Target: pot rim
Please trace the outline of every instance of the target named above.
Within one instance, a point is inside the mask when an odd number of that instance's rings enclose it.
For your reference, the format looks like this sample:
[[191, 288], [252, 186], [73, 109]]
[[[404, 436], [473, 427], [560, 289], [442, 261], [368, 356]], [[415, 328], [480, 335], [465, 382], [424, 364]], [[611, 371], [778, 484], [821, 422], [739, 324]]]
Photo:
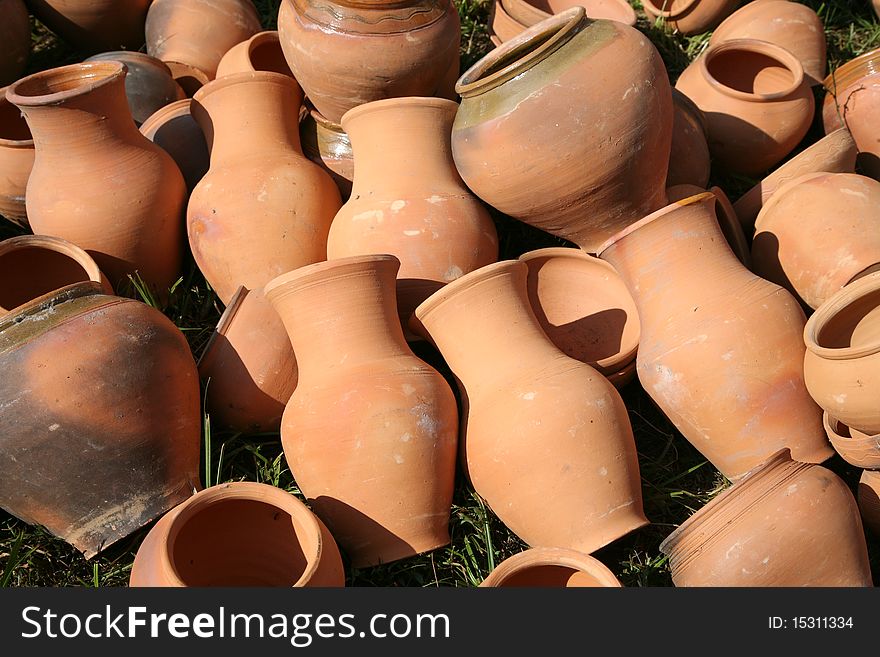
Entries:
[[459, 106], [457, 102], [444, 98], [420, 96], [407, 96], [382, 99], [365, 103], [354, 107], [345, 112], [341, 118], [340, 127], [342, 132], [348, 133], [347, 125], [363, 115], [371, 113], [385, 111], [390, 109], [415, 107], [420, 108], [433, 108], [446, 110], [450, 117], [454, 116]]
[[191, 98], [185, 98], [168, 104], [158, 109], [152, 114], [141, 124], [140, 129], [142, 134], [147, 135], [151, 132], [154, 132], [168, 121], [177, 118], [188, 115], [191, 116]]
[[831, 320], [848, 307], [859, 300], [863, 296], [880, 290], [880, 272], [875, 272], [853, 281], [836, 292], [825, 300], [808, 319], [804, 328], [804, 340], [807, 350], [819, 357], [828, 360], [847, 360], [861, 358], [873, 355], [880, 352], [880, 337], [871, 343], [854, 347], [829, 348], [821, 346], [818, 341], [818, 336]]
[[860, 78], [880, 72], [880, 48], [876, 48], [852, 59], [839, 66], [825, 77], [822, 84], [826, 91], [833, 96], [838, 90], [842, 90], [849, 86], [852, 82]]
[[137, 51], [121, 50], [116, 50], [99, 53], [86, 58], [83, 62], [119, 61], [125, 63], [124, 58], [154, 66], [163, 70], [171, 77], [171, 70], [165, 62], [149, 54]]
[[192, 97], [193, 101], [201, 103], [209, 96], [228, 87], [254, 83], [275, 83], [295, 89], [300, 89], [298, 83], [290, 76], [272, 71], [245, 71], [222, 76], [210, 81], [197, 90]]
[[[59, 304], [79, 298], [96, 295], [108, 295], [101, 283], [89, 280], [79, 282], [59, 288], [51, 292], [45, 294], [17, 307], [4, 314], [0, 314], [0, 333], [12, 326], [18, 324], [26, 317], [34, 315]], [[130, 298], [114, 297], [114, 303], [134, 302]]]
[[272, 42], [278, 44], [280, 48], [280, 38], [277, 30], [264, 30], [255, 34], [248, 39], [247, 38], [246, 52], [248, 63], [253, 67], [252, 59], [253, 51], [257, 48], [268, 42]]
[[[673, 10], [664, 10], [657, 6], [655, 0], [642, 0], [643, 8], [645, 12], [653, 16], [658, 16], [674, 20], [678, 19], [695, 5], [700, 0], [689, 0], [680, 8], [673, 13]], [[666, 2], [661, 2], [661, 8]], [[674, 0], [671, 0], [670, 4], [674, 4]]]
[[755, 220], [755, 235], [760, 231], [765, 220], [766, 214], [770, 212], [781, 200], [786, 195], [795, 187], [801, 184], [820, 177], [842, 175], [858, 175], [853, 173], [851, 174], [820, 171], [815, 171], [802, 174], [788, 180], [784, 183], [776, 188], [773, 193], [762, 206]]
[[[798, 58], [785, 48], [772, 43], [755, 39], [731, 39], [709, 47], [706, 51], [698, 60], [699, 70], [704, 79], [718, 92], [733, 98], [749, 101], [767, 101], [783, 99], [791, 95], [801, 87], [804, 79], [803, 67]], [[708, 66], [710, 61], [719, 55], [731, 50], [755, 53], [767, 56], [785, 67], [794, 77], [793, 82], [783, 90], [771, 93], [750, 93], [731, 88], [717, 80], [709, 71]]]
[[319, 127], [335, 133], [346, 134], [342, 128], [341, 124], [329, 120], [315, 108], [309, 105], [305, 115], [303, 118], [310, 117]]
[[[832, 417], [826, 409], [823, 413], [823, 425], [829, 440], [837, 453], [850, 464], [863, 469], [876, 469], [880, 460], [880, 434], [870, 434], [864, 433], [860, 436], [843, 436], [840, 430], [841, 425], [851, 431], [850, 427], [840, 420]], [[876, 452], [874, 460], [859, 458], [861, 450], [872, 450]]]
[[465, 290], [512, 271], [521, 271], [523, 276], [527, 275], [527, 264], [519, 260], [508, 259], [499, 261], [469, 272], [445, 285], [435, 292], [415, 308], [413, 315], [421, 322], [452, 297], [457, 295]]
[[[116, 60], [77, 63], [37, 72], [18, 80], [7, 87], [6, 98], [15, 105], [21, 107], [36, 107], [56, 105], [112, 84], [125, 78], [128, 69], [125, 64]], [[82, 82], [72, 88], [55, 92], [33, 95], [22, 94], [21, 91], [38, 80], [49, 81], [65, 77], [69, 80]]]
[[270, 300], [280, 294], [283, 288], [292, 287], [299, 288], [321, 281], [326, 278], [327, 273], [335, 270], [341, 273], [346, 270], [354, 270], [369, 269], [369, 265], [385, 263], [392, 264], [399, 270], [400, 261], [396, 256], [389, 254], [368, 254], [327, 260], [303, 266], [280, 275], [268, 282], [263, 289], [264, 295]]
[[512, 576], [535, 566], [559, 566], [568, 567], [587, 574], [594, 578], [602, 587], [622, 588], [622, 584], [610, 569], [603, 563], [593, 556], [570, 549], [549, 547], [536, 547], [527, 549], [502, 561], [481, 583], [479, 587], [499, 587]]

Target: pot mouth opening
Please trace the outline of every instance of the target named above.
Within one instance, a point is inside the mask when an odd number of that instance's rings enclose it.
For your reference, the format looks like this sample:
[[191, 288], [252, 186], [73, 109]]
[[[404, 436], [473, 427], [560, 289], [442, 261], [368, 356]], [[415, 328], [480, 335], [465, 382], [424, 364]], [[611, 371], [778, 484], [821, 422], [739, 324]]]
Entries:
[[22, 116], [20, 110], [6, 98], [6, 89], [0, 89], [0, 144], [6, 147], [33, 148], [34, 144], [32, 134], [26, 121]]
[[561, 588], [570, 587], [621, 587], [619, 580], [604, 564], [594, 557], [571, 550], [559, 548], [532, 548], [507, 559], [497, 566], [484, 582], [484, 586], [502, 588], [541, 587]]
[[127, 68], [123, 63], [115, 60], [86, 62], [64, 66], [32, 74], [10, 85], [7, 92], [8, 100], [18, 106], [36, 106], [56, 104], [107, 85], [125, 77]]
[[[367, 114], [391, 110], [398, 108], [419, 108], [439, 110], [443, 111], [450, 122], [450, 126], [458, 108], [458, 103], [449, 99], [433, 97], [409, 96], [407, 97], [389, 98], [370, 102], [357, 106], [347, 111], [341, 118], [339, 128], [341, 132], [348, 133], [351, 123], [357, 119]], [[328, 121], [331, 125], [335, 125]]]
[[789, 96], [802, 86], [804, 75], [801, 63], [792, 53], [777, 45], [754, 39], [733, 39], [711, 47], [700, 60], [700, 67], [710, 84], [725, 95], [745, 100], [778, 100]]
[[303, 266], [276, 277], [267, 283], [264, 288], [264, 294], [270, 301], [283, 295], [291, 289], [299, 289], [322, 283], [332, 278], [350, 276], [364, 275], [386, 266], [394, 267], [395, 275], [400, 266], [400, 261], [396, 256], [389, 254], [371, 254], [373, 255], [353, 256], [329, 260]]
[[299, 86], [292, 76], [272, 71], [255, 70], [235, 73], [216, 78], [200, 87], [192, 96], [192, 100], [201, 103], [209, 96], [230, 87], [247, 84], [257, 84], [274, 83], [291, 89], [301, 93]]
[[192, 99], [186, 98], [168, 104], [158, 109], [141, 124], [140, 130], [143, 134], [147, 135], [161, 127], [161, 125], [167, 121], [181, 117], [191, 115], [191, 105]]
[[265, 31], [253, 36], [247, 46], [249, 62], [255, 71], [265, 71], [278, 73], [295, 78], [284, 56], [277, 31]]
[[698, 0], [642, 0], [646, 11], [652, 15], [666, 18], [675, 19], [680, 17], [690, 9]]
[[867, 356], [880, 352], [880, 272], [874, 272], [856, 280], [842, 288], [823, 303], [808, 320], [804, 330], [804, 335], [807, 348], [816, 355], [832, 360], [858, 358]]
[[490, 280], [513, 273], [521, 275], [524, 286], [527, 273], [527, 263], [517, 260], [503, 260], [482, 267], [466, 274], [448, 283], [434, 293], [417, 306], [413, 314], [418, 320], [424, 324], [424, 320], [450, 299], [465, 290]]

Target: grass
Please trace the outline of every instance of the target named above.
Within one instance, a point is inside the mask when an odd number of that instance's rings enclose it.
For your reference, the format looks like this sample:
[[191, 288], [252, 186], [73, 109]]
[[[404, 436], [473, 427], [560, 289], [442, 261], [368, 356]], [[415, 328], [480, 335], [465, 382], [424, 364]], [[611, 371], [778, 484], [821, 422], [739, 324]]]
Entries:
[[[629, 411], [638, 449], [646, 514], [653, 523], [601, 550], [595, 555], [613, 570], [626, 586], [668, 586], [672, 583], [665, 558], [658, 550], [659, 543], [679, 524], [730, 484], [680, 435], [635, 382], [622, 392]], [[350, 586], [477, 586], [498, 562], [526, 547], [490, 511], [462, 477], [457, 483], [450, 525], [451, 545], [429, 554], [374, 568], [348, 571]], [[91, 561], [40, 528], [29, 526], [0, 510], [0, 586], [125, 586], [133, 559], [147, 528], [110, 547]], [[212, 427], [209, 416], [204, 416], [203, 485], [236, 480], [261, 481], [300, 494], [284, 460], [278, 434], [241, 435]], [[866, 2], [850, 0], [825, 3], [805, 2], [819, 12], [826, 25], [829, 65], [831, 69], [857, 55], [880, 46], [880, 25]], [[163, 310], [185, 334], [196, 358], [201, 353], [223, 308], [191, 260]], [[638, 27], [657, 45], [673, 80], [706, 47], [709, 35], [687, 37], [667, 32], [662, 24], [649, 22], [641, 12]], [[486, 27], [490, 6], [489, 0], [457, 0], [462, 24], [462, 66], [466, 69], [490, 49]], [[503, 258], [513, 258], [528, 250], [564, 242], [504, 216], [496, 216]], [[77, 61], [83, 58], [37, 22], [33, 31], [34, 51], [28, 72]], [[713, 178], [734, 199], [756, 182], [747, 178]], [[860, 472], [837, 457], [825, 464], [854, 487]], [[256, 0], [265, 27], [274, 28], [279, 0]], [[437, 353], [425, 346], [416, 348], [418, 355], [448, 376], [448, 371]], [[156, 304], [135, 281], [121, 293]], [[876, 581], [880, 572], [880, 544], [874, 539], [869, 544]], [[0, 220], [0, 239], [23, 232]], [[798, 151], [823, 134], [818, 121]]]

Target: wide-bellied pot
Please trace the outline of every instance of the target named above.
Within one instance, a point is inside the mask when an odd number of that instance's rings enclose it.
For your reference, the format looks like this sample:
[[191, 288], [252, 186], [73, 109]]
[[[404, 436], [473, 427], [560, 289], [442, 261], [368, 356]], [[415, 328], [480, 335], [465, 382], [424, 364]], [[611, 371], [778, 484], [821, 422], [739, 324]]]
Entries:
[[876, 536], [880, 537], [880, 471], [865, 470], [863, 471], [858, 484], [858, 491], [857, 500], [864, 524]]
[[689, 442], [728, 478], [739, 478], [782, 448], [789, 447], [798, 460], [821, 463], [833, 454], [822, 427], [821, 411], [807, 393], [803, 377], [803, 310], [788, 291], [755, 275], [743, 266], [728, 246], [714, 213], [715, 196], [707, 192], [676, 202], [648, 216], [609, 240], [600, 251], [600, 257], [613, 265], [626, 283], [637, 305], [642, 329], [636, 366], [642, 386]]
[[216, 77], [242, 72], [265, 71], [272, 71], [291, 76], [293, 75], [284, 57], [277, 31], [262, 31], [234, 46], [227, 51], [217, 66]]
[[17, 79], [25, 70], [31, 50], [31, 32], [29, 15], [24, 3], [20, 0], [0, 0], [0, 16], [4, 17], [0, 25], [0, 42], [3, 46], [0, 56], [0, 86], [7, 84]]
[[727, 242], [733, 252], [746, 268], [751, 268], [750, 246], [737, 215], [725, 192], [719, 187], [715, 186], [707, 190], [694, 185], [683, 184], [667, 188], [667, 195], [670, 203], [682, 200], [699, 194], [708, 191], [715, 196], [715, 215]]
[[27, 182], [34, 164], [35, 154], [34, 142], [26, 121], [22, 116], [20, 110], [6, 99], [6, 88], [1, 88], [0, 93], [0, 215], [24, 228], [28, 228], [26, 205], [26, 194]]
[[[541, 22], [487, 54], [461, 77], [455, 89], [463, 97], [453, 126], [452, 146], [455, 163], [464, 181], [475, 194], [505, 214], [572, 241], [590, 253], [615, 232], [665, 204], [665, 186], [672, 134], [672, 102], [667, 72], [654, 45], [636, 29], [616, 21], [588, 20], [582, 7], [576, 7]], [[585, 130], [583, 126], [602, 126], [595, 130]]]
[[825, 412], [823, 420], [826, 432], [831, 443], [837, 453], [847, 462], [857, 467], [865, 469], [880, 469], [880, 434], [868, 434], [852, 429]]
[[282, 489], [266, 484], [242, 481], [216, 485], [199, 492], [167, 513], [150, 531], [138, 549], [131, 571], [129, 586], [136, 587], [238, 587], [244, 586], [344, 587], [345, 577], [340, 553], [326, 526], [297, 498]]
[[346, 201], [350, 198], [354, 173], [354, 160], [350, 138], [339, 124], [329, 121], [313, 108], [309, 108], [303, 112], [299, 127], [301, 144], [303, 152], [306, 157], [320, 166], [329, 174], [339, 188], [342, 201]]
[[644, 0], [642, 4], [644, 10], [648, 17], [653, 20], [659, 19], [682, 34], [687, 35], [695, 35], [711, 30], [736, 9], [741, 0]]
[[140, 128], [141, 133], [168, 153], [174, 160], [183, 176], [190, 193], [209, 169], [210, 156], [204, 134], [191, 113], [191, 99], [186, 98], [169, 104], [158, 110], [144, 121]]
[[137, 51], [144, 43], [144, 26], [151, 0], [25, 0], [34, 16], [66, 41], [83, 51], [92, 52], [123, 49]]
[[615, 20], [631, 26], [636, 24], [636, 14], [631, 5], [624, 0], [501, 0], [502, 5], [510, 16], [525, 27], [531, 26], [553, 15], [575, 6], [583, 6], [589, 18]]
[[479, 587], [550, 587], [557, 588], [580, 587], [622, 587], [621, 583], [609, 569], [596, 558], [574, 550], [548, 547], [544, 548], [531, 548], [506, 559], [496, 566]]
[[707, 144], [708, 132], [705, 117], [699, 108], [686, 96], [676, 89], [672, 89], [672, 95], [674, 106], [672, 141], [666, 183], [667, 188], [684, 184], [695, 185], [704, 189], [708, 186], [711, 165], [709, 149]]

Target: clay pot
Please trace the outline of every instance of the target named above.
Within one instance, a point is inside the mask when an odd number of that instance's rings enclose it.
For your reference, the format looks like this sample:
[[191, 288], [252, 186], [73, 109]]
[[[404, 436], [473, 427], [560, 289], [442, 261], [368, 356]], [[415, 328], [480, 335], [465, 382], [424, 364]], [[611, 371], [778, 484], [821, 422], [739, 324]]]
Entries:
[[29, 228], [25, 202], [27, 182], [34, 164], [35, 154], [34, 142], [27, 124], [18, 108], [6, 99], [6, 88], [1, 88], [0, 93], [0, 214], [14, 223], [24, 228]]
[[90, 557], [185, 500], [199, 487], [200, 409], [198, 374], [184, 335], [160, 311], [137, 301], [102, 294], [101, 284], [93, 281], [73, 283], [19, 306], [0, 319], [0, 407], [0, 459], [3, 463], [3, 475], [0, 479], [0, 506], [30, 524], [40, 524]]
[[[749, 244], [735, 211], [726, 194], [720, 187], [715, 186], [707, 190], [715, 196], [715, 215], [724, 236], [732, 251], [746, 268], [751, 268], [751, 258]], [[707, 191], [694, 185], [678, 185], [666, 189], [667, 197], [671, 203], [691, 197]]]
[[297, 366], [289, 339], [279, 316], [260, 290], [252, 292], [241, 286], [232, 299], [222, 316], [199, 362], [199, 371], [202, 379], [207, 380], [205, 402], [213, 423], [245, 433], [257, 431], [278, 431], [284, 409], [297, 384]]
[[763, 207], [756, 221], [752, 252], [755, 273], [787, 288], [812, 308], [817, 308], [831, 295], [857, 277], [880, 268], [880, 182], [857, 174], [841, 173], [810, 173], [796, 178], [779, 188]]
[[792, 461], [786, 449], [751, 472], [740, 482], [722, 493], [686, 521], [661, 544], [660, 550], [668, 556], [674, 585], [684, 587], [734, 586], [773, 587], [813, 586], [836, 587], [871, 587], [872, 579], [863, 529], [856, 503], [846, 483], [829, 470], [817, 465]]
[[340, 191], [342, 202], [347, 201], [350, 197], [354, 172], [354, 162], [350, 138], [344, 131], [341, 125], [329, 121], [313, 109], [304, 113], [299, 126], [300, 138], [304, 155], [324, 169], [333, 179]]
[[848, 426], [869, 434], [880, 434], [880, 405], [876, 402], [880, 395], [880, 273], [872, 273], [849, 284], [828, 298], [809, 319], [804, 330], [804, 339], [807, 350], [804, 361], [804, 375], [808, 390], [817, 403], [834, 418]]
[[707, 122], [709, 138], [708, 142], [714, 163], [730, 172], [754, 176], [777, 164], [796, 146], [807, 133], [814, 114], [813, 94], [804, 78], [802, 66], [796, 57], [779, 46], [751, 39], [735, 39], [712, 46], [683, 72], [675, 85], [703, 111]]
[[858, 503], [864, 524], [876, 536], [880, 536], [880, 472], [876, 471], [865, 470], [863, 471], [858, 484]]
[[[640, 336], [638, 313], [633, 300], [623, 281], [610, 265], [577, 249], [565, 248], [544, 248], [520, 255], [519, 260], [526, 263], [528, 270], [527, 287], [531, 306], [544, 332], [565, 355], [590, 365], [608, 378], [625, 369], [632, 373]], [[627, 382], [615, 376], [615, 384], [623, 384]]]
[[710, 46], [734, 39], [754, 39], [772, 43], [786, 49], [800, 60], [809, 86], [821, 85], [826, 73], [826, 43], [823, 23], [813, 9], [801, 3], [784, 0], [763, 0], [746, 4], [723, 21], [714, 31], [709, 42]]
[[824, 426], [828, 437], [836, 452], [847, 462], [857, 467], [867, 469], [875, 469], [880, 468], [880, 435], [870, 435], [850, 428], [831, 416], [826, 412], [823, 417]]
[[135, 122], [139, 126], [155, 112], [173, 102], [186, 97], [183, 90], [174, 79], [169, 68], [161, 61], [144, 53], [121, 51], [116, 51], [95, 55], [84, 61], [120, 61], [126, 65], [125, 90], [130, 110]]
[[575, 6], [584, 6], [588, 18], [614, 20], [632, 26], [636, 25], [636, 14], [633, 8], [624, 0], [502, 0], [502, 5], [510, 16], [525, 27], [534, 25], [553, 15]]
[[299, 383], [284, 412], [281, 433], [285, 457], [300, 489], [351, 559], [354, 568], [399, 560], [449, 543], [448, 524], [454, 484], [458, 415], [454, 395], [441, 375], [413, 355], [405, 341], [397, 317], [394, 281], [400, 261], [390, 255], [346, 258], [307, 266], [272, 280], [264, 291], [284, 322], [298, 360]]
[[141, 133], [168, 153], [174, 160], [183, 175], [188, 191], [192, 191], [208, 170], [210, 162], [210, 156], [203, 132], [191, 114], [191, 100], [186, 98], [167, 105], [150, 116], [140, 127]]
[[343, 587], [346, 580], [339, 550], [325, 525], [300, 501], [290, 493], [270, 485], [250, 482], [234, 482], [217, 485], [199, 492], [166, 514], [150, 531], [139, 548], [132, 567], [129, 585], [133, 587], [235, 587], [246, 586]]
[[35, 17], [66, 41], [85, 52], [97, 52], [122, 49], [136, 51], [144, 44], [144, 27], [150, 0], [27, 0], [27, 4]]
[[532, 548], [508, 558], [499, 564], [480, 585], [480, 587], [551, 587], [555, 588], [582, 587], [622, 587], [621, 583], [607, 567], [595, 558], [573, 550], [554, 548]]
[[417, 308], [416, 315], [460, 383], [463, 402], [463, 459], [472, 485], [507, 527], [531, 546], [568, 548], [588, 554], [648, 523], [643, 513], [638, 461], [627, 410], [617, 390], [593, 368], [563, 354], [544, 332], [530, 305], [527, 288], [527, 264], [517, 261], [503, 261], [477, 270], [442, 288]]
[[805, 174], [820, 171], [832, 173], [850, 173], [854, 171], [858, 152], [854, 141], [848, 129], [840, 128], [819, 140], [775, 170], [736, 201], [733, 206], [746, 234], [754, 235], [754, 223], [763, 205], [779, 187], [791, 180]]
[[293, 75], [284, 57], [277, 31], [263, 31], [229, 49], [219, 62], [216, 73], [216, 77], [242, 72], [265, 71], [272, 71], [293, 77]]
[[219, 62], [229, 49], [261, 31], [260, 18], [251, 0], [153, 0], [146, 18], [145, 28], [147, 53], [168, 63], [184, 90], [191, 91], [215, 78]]
[[0, 13], [3, 17], [0, 27], [0, 42], [3, 46], [0, 56], [0, 86], [7, 84], [17, 79], [25, 70], [31, 49], [31, 34], [30, 21], [27, 9], [21, 0], [0, 0]]
[[113, 289], [92, 258], [82, 249], [60, 238], [38, 235], [24, 235], [0, 241], [0, 317], [28, 302], [76, 283], [90, 281], [98, 283], [103, 294], [113, 295]]
[[742, 265], [728, 246], [714, 214], [715, 196], [709, 192], [673, 203], [621, 232], [602, 247], [599, 256], [613, 265], [627, 285], [637, 305], [642, 329], [636, 368], [643, 387], [689, 442], [729, 479], [739, 478], [783, 447], [790, 448], [798, 461], [823, 462], [833, 453], [825, 437], [820, 412], [808, 394], [803, 381], [803, 344], [801, 336], [806, 317], [797, 302], [785, 289], [755, 276]]
[[138, 132], [128, 107], [124, 89], [125, 66], [118, 61], [75, 64], [36, 73], [9, 86], [5, 97], [21, 109], [36, 143], [36, 160], [27, 187], [27, 214], [34, 233], [61, 236], [89, 252], [114, 285], [135, 272], [162, 295], [179, 276], [182, 251], [181, 222], [186, 194], [185, 182], [172, 158]]
[[685, 35], [695, 35], [711, 30], [734, 11], [739, 4], [741, 0], [643, 0], [642, 7], [650, 20], [663, 19], [664, 23]]
[[303, 94], [293, 78], [276, 73], [260, 71], [227, 75], [199, 89], [192, 104], [191, 112], [205, 134], [211, 153], [211, 167], [192, 192], [187, 211], [189, 241], [196, 263], [223, 303], [228, 304], [240, 285], [259, 290], [273, 278], [285, 272], [326, 258], [327, 238], [331, 220], [341, 205], [338, 189], [327, 174], [303, 156], [299, 141], [297, 114]]
[[458, 105], [454, 101], [436, 98], [409, 97], [377, 101], [360, 106], [344, 114], [342, 126], [351, 139], [356, 165], [351, 197], [335, 216], [328, 236], [327, 253], [329, 259], [372, 253], [394, 255], [400, 260], [398, 306], [404, 324], [417, 305], [445, 284], [498, 258], [498, 239], [495, 226], [488, 212], [466, 187], [457, 173], [450, 149], [450, 134]]
[[435, 96], [454, 98], [452, 87], [459, 70], [460, 25], [458, 13], [450, 0], [373, 0], [369, 2], [356, 2], [352, 0], [282, 0], [278, 16], [278, 29], [284, 54], [295, 77], [316, 109], [328, 120], [339, 123], [345, 112], [359, 105], [380, 99], [409, 96]]
[[[619, 22], [587, 19], [582, 8], [575, 7], [542, 22], [488, 54], [461, 77], [456, 88], [463, 98], [453, 126], [452, 145], [456, 167], [470, 189], [486, 202], [512, 217], [574, 242], [590, 253], [613, 233], [665, 203], [664, 189], [671, 143], [672, 105], [666, 71], [655, 47], [638, 31]], [[583, 125], [604, 125], [603, 130], [583, 131]], [[609, 142], [607, 134], [620, 136]], [[580, 102], [589, 96], [596, 102]]]
[[667, 188], [682, 184], [694, 185], [704, 189], [708, 186], [711, 162], [707, 141], [708, 136], [706, 120], [699, 108], [687, 96], [673, 88], [672, 96], [674, 104], [672, 142], [666, 184]]
[[511, 40], [525, 30], [526, 26], [520, 23], [510, 16], [503, 6], [500, 0], [495, 0], [491, 9], [489, 19], [489, 25], [491, 38], [497, 39], [497, 42], [493, 41], [497, 48], [501, 43]]

